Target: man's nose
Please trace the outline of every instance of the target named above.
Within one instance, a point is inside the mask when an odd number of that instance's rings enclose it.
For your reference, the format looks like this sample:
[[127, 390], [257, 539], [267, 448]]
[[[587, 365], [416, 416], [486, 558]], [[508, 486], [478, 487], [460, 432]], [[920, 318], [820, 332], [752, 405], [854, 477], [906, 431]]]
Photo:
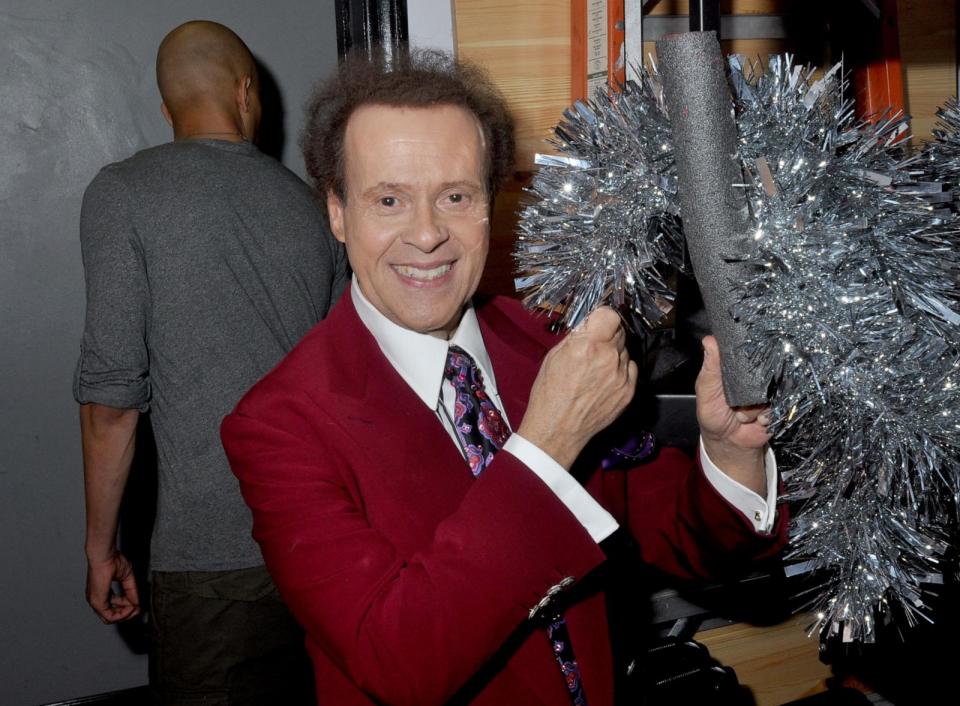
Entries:
[[441, 214], [430, 204], [419, 204], [415, 209], [413, 221], [407, 235], [408, 242], [424, 252], [431, 252], [447, 240], [449, 236]]

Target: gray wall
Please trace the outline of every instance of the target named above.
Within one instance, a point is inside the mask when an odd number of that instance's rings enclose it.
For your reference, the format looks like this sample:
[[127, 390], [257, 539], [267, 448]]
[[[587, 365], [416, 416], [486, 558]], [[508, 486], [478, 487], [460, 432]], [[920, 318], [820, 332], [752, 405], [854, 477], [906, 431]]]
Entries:
[[153, 62], [158, 42], [169, 29], [188, 19], [213, 19], [234, 28], [276, 80], [285, 110], [283, 162], [302, 175], [296, 144], [303, 104], [313, 82], [336, 63], [333, 0], [205, 0], [0, 0], [0, 539], [0, 703], [9, 706], [36, 704], [146, 684], [146, 658], [133, 652], [116, 627], [102, 625], [84, 601], [83, 492], [77, 408], [71, 397], [71, 377], [78, 350], [83, 314], [83, 283], [77, 228], [82, 190], [102, 165], [171, 138], [159, 111], [160, 99], [154, 84]]

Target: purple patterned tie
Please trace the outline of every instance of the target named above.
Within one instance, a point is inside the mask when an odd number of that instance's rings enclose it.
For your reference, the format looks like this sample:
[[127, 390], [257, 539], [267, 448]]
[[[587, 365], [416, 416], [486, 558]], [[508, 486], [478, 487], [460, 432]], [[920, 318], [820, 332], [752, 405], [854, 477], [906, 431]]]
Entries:
[[474, 476], [478, 476], [490, 463], [495, 454], [503, 445], [511, 434], [500, 412], [485, 392], [482, 374], [471, 356], [457, 346], [450, 346], [443, 376], [453, 385], [455, 393], [454, 426], [469, 465]]
[[[496, 452], [503, 446], [510, 434], [509, 430], [500, 412], [486, 393], [481, 372], [472, 357], [458, 346], [450, 346], [443, 377], [453, 385], [455, 393], [454, 426], [472, 473], [476, 477], [490, 464]], [[581, 681], [580, 669], [574, 655], [565, 620], [560, 613], [552, 613], [547, 628], [547, 635], [550, 640], [554, 656], [560, 667], [573, 706], [589, 706]]]

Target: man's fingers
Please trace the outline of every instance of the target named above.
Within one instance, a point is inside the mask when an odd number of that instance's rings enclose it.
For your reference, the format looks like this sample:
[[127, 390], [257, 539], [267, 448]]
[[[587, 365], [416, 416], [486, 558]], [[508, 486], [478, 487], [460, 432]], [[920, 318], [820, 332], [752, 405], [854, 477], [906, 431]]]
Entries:
[[129, 599], [131, 604], [138, 605], [139, 601], [138, 592], [135, 577], [131, 569], [124, 575], [120, 581], [124, 600]]
[[748, 424], [756, 421], [764, 425], [769, 424], [769, 407], [762, 405], [746, 407], [738, 407], [735, 412], [735, 417], [740, 424]]
[[612, 340], [616, 348], [621, 352], [625, 351], [626, 347], [626, 332], [622, 325], [619, 325]]
[[621, 328], [620, 316], [610, 307], [602, 306], [592, 312], [582, 323], [571, 332], [574, 335], [587, 335], [598, 341], [609, 341], [614, 339]]
[[119, 609], [129, 607], [137, 607], [137, 603], [126, 596], [121, 594], [113, 594], [109, 600], [110, 607], [114, 609]]
[[138, 604], [130, 600], [125, 595], [115, 594], [111, 593], [108, 599], [101, 604], [97, 605], [91, 604], [95, 612], [105, 624], [115, 623], [125, 620], [138, 614], [140, 610]]
[[702, 344], [704, 352], [704, 370], [716, 371], [719, 375], [720, 367], [720, 359], [719, 348], [715, 336], [709, 335], [702, 338]]

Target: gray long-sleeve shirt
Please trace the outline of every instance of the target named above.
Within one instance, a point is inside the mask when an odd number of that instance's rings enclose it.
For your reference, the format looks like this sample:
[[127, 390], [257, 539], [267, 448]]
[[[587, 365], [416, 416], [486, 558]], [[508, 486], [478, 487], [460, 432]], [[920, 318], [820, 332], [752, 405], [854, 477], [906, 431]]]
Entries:
[[344, 251], [328, 232], [317, 199], [303, 181], [248, 143], [199, 140], [174, 142], [146, 150], [102, 170], [85, 192], [81, 220], [81, 236], [87, 295], [86, 321], [74, 384], [76, 401], [149, 411], [159, 458], [158, 508], [151, 549], [152, 569], [169, 571], [238, 569], [262, 564], [261, 554], [250, 536], [251, 520], [219, 441], [219, 423], [248, 389], [273, 366], [325, 314], [347, 283]]

